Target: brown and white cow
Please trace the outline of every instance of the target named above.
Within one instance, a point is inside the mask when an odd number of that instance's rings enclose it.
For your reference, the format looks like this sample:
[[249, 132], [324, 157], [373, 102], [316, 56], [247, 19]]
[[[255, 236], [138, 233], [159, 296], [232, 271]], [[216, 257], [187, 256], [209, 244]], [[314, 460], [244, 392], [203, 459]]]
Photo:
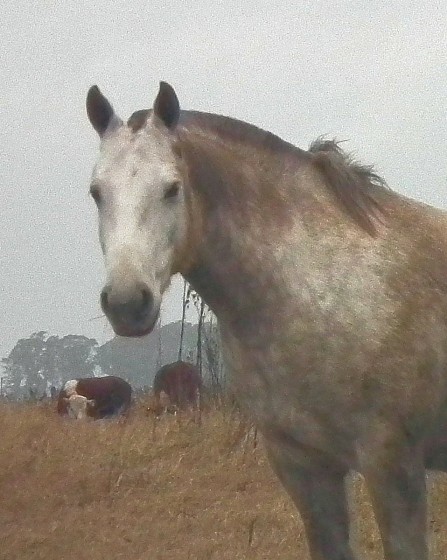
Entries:
[[127, 413], [131, 403], [131, 398], [132, 390], [130, 385], [122, 378], [115, 376], [106, 376], [95, 378], [84, 378], [67, 381], [59, 394], [57, 410], [60, 415], [67, 415], [76, 419], [83, 419], [89, 417], [95, 419], [107, 418]]

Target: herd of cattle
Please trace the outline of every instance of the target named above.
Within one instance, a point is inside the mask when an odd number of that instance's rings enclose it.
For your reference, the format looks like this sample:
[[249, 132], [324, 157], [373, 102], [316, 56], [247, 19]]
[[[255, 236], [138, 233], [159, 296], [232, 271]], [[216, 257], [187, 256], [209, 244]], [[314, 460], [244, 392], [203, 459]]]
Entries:
[[[126, 415], [130, 408], [132, 400], [132, 388], [128, 382], [118, 376], [104, 376], [106, 377], [74, 379], [66, 382], [59, 394], [57, 405], [57, 410], [60, 415], [65, 415], [77, 419], [83, 419], [87, 418], [98, 419], [110, 418], [121, 415]], [[151, 402], [147, 410], [159, 416], [165, 412], [171, 412], [198, 407], [202, 388], [202, 381], [198, 369], [190, 363], [180, 361], [163, 366], [156, 374], [151, 395]]]

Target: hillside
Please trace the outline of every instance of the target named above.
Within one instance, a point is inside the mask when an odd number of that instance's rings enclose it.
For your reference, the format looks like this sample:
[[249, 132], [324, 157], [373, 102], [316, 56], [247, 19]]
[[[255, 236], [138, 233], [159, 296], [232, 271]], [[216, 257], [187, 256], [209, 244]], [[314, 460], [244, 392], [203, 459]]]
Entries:
[[[0, 560], [243, 560], [307, 559], [302, 526], [298, 515], [268, 467], [261, 443], [254, 450], [252, 434], [246, 439], [246, 427], [241, 418], [225, 408], [215, 409], [203, 414], [201, 427], [188, 419], [165, 418], [156, 424], [144, 414], [144, 407], [141, 402], [126, 422], [94, 422], [78, 423], [57, 418], [52, 404], [37, 405], [0, 402], [0, 491], [2, 498], [0, 513]], [[447, 477], [431, 475], [429, 481], [431, 505], [429, 525], [433, 560], [445, 560], [447, 556]], [[353, 485], [357, 523], [355, 539], [366, 560], [382, 560], [380, 545], [363, 485], [357, 478]]]

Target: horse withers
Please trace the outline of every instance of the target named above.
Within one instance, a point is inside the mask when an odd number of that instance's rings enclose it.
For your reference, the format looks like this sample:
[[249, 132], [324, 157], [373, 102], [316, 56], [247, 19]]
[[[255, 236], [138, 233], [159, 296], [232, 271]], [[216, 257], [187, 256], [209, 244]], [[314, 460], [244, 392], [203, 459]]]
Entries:
[[272, 466], [296, 505], [304, 522], [312, 560], [353, 560], [344, 478], [351, 468], [364, 475], [379, 526], [386, 560], [427, 560], [425, 468], [447, 469], [447, 214], [392, 192], [372, 169], [353, 160], [335, 142], [318, 140], [306, 152], [261, 129], [231, 118], [181, 109], [173, 88], [162, 81], [152, 110], [136, 112], [124, 123], [95, 85], [87, 95], [87, 113], [101, 140], [99, 160], [94, 168], [90, 190], [98, 208], [100, 240], [105, 259], [107, 279], [101, 295], [101, 305], [117, 335], [141, 336], [151, 332], [158, 317], [162, 297], [173, 274], [181, 273], [210, 306], [219, 320], [226, 364], [237, 398], [262, 432]]

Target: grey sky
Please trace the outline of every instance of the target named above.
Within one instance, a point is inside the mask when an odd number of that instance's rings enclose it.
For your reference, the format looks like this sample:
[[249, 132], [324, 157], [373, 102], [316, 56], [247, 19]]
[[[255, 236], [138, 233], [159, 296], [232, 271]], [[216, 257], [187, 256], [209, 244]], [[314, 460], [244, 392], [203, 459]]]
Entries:
[[[122, 116], [151, 105], [161, 78], [175, 86], [183, 107], [216, 112], [250, 121], [304, 147], [322, 133], [349, 140], [345, 146], [365, 161], [375, 163], [393, 189], [442, 207], [447, 207], [447, 65], [447, 2], [324, 0], [284, 2], [256, 0], [215, 2], [209, 1], [66, 0], [29, 2], [10, 0], [0, 7], [2, 50], [1, 111], [1, 187], [0, 270], [1, 304], [0, 356], [6, 355], [18, 339], [41, 329], [55, 334], [80, 333], [104, 341], [113, 335], [105, 320], [89, 320], [100, 314], [98, 296], [103, 278], [102, 261], [97, 241], [95, 208], [87, 193], [90, 172], [97, 153], [97, 139], [86, 118], [84, 105], [87, 88], [96, 82]], [[163, 304], [163, 322], [180, 317], [180, 282]]]

